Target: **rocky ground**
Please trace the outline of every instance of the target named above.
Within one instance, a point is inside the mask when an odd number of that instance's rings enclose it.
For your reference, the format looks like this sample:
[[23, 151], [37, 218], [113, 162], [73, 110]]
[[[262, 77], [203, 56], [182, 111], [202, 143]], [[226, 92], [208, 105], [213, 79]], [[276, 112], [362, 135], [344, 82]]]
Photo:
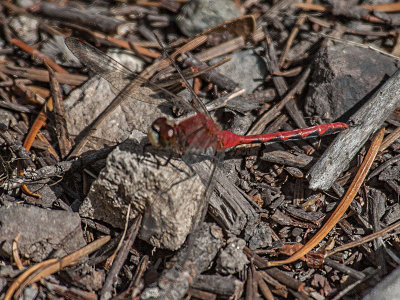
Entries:
[[[223, 299], [227, 298], [266, 299], [399, 299], [400, 229], [400, 122], [399, 21], [400, 4], [387, 1], [258, 1], [205, 0], [117, 1], [55, 1], [1, 1], [0, 68], [0, 156], [1, 160], [0, 235], [0, 298], [143, 299]], [[278, 132], [336, 122], [347, 124], [335, 135], [321, 134], [328, 126], [312, 131], [313, 138], [274, 143], [243, 145], [222, 151], [217, 148], [214, 135], [193, 134], [197, 143], [178, 153], [153, 147], [147, 136], [148, 127], [159, 117], [180, 120], [200, 113], [207, 113], [221, 129], [247, 135]], [[173, 65], [166, 52], [170, 54], [178, 66]]]

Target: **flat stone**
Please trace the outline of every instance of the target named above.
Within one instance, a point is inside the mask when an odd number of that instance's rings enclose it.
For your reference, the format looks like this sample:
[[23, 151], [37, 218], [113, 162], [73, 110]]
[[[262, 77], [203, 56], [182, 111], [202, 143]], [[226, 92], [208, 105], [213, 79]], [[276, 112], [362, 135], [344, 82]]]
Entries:
[[384, 300], [389, 300], [400, 299], [400, 268], [398, 267], [370, 291], [367, 295], [362, 298], [364, 300], [373, 300], [377, 299]]
[[[94, 134], [85, 147], [83, 152], [89, 150], [97, 150], [107, 146], [116, 144], [127, 139], [132, 131], [137, 130], [141, 132], [146, 132], [153, 121], [158, 117], [162, 116], [161, 111], [155, 102], [161, 104], [165, 100], [154, 98], [157, 97], [151, 89], [144, 87], [139, 87], [136, 91], [109, 115]], [[115, 91], [106, 80], [93, 77], [80, 87], [72, 91], [69, 96], [65, 101], [66, 117], [68, 129], [71, 135], [79, 135], [107, 106], [115, 97]]]
[[35, 1], [31, 0], [16, 0], [16, 5], [18, 5], [20, 7], [27, 8], [35, 4]]
[[393, 74], [397, 69], [395, 60], [389, 57], [372, 50], [341, 44], [334, 45], [325, 47], [320, 50], [313, 63], [313, 72], [305, 105], [305, 111], [308, 116], [319, 115], [326, 122], [330, 122], [337, 119], [347, 112], [350, 116], [358, 108], [357, 104], [362, 102], [371, 93], [386, 79]]
[[186, 35], [190, 36], [217, 25], [223, 22], [240, 16], [240, 13], [233, 1], [227, 0], [192, 0], [183, 6], [179, 14], [176, 19], [176, 23], [181, 31]]
[[114, 49], [107, 52], [108, 56], [114, 59], [124, 66], [130, 70], [134, 72], [140, 73], [144, 68], [145, 64], [143, 60], [133, 55], [132, 56], [132, 52], [120, 50], [121, 49]]
[[33, 204], [40, 205], [40, 207], [45, 208], [52, 208], [54, 204], [62, 193], [64, 191], [58, 186], [50, 187], [49, 185], [40, 183], [41, 184], [26, 184], [29, 189], [29, 190], [40, 195], [42, 197], [39, 199], [35, 198], [28, 195], [23, 194], [21, 197], [23, 199], [29, 204]]
[[[110, 145], [114, 145], [123, 141], [129, 137], [132, 131], [136, 130], [145, 133], [156, 118], [164, 116], [161, 110], [165, 108], [166, 100], [161, 95], [144, 86], [137, 86], [137, 88], [131, 91], [129, 95], [102, 123], [92, 136], [85, 148], [82, 152], [89, 150], [97, 150]], [[113, 76], [113, 86], [106, 80], [98, 76], [93, 77], [84, 84], [72, 91], [64, 102], [68, 130], [71, 135], [79, 135], [99, 116], [119, 93], [134, 79], [135, 73], [132, 73], [132, 78], [129, 78], [116, 72]], [[119, 62], [133, 72], [140, 72], [143, 67], [143, 62], [133, 55], [120, 51], [108, 51], [109, 56]], [[105, 68], [109, 73], [114, 71], [113, 67]], [[121, 79], [119, 83], [117, 79]]]
[[[218, 67], [216, 70], [232, 79], [233, 81], [238, 83], [241, 89], [245, 89], [246, 93], [251, 93], [259, 86], [263, 84], [266, 73], [266, 66], [264, 61], [259, 55], [255, 54], [253, 50], [246, 50], [242, 51], [236, 52], [231, 55], [230, 54], [231, 60], [224, 64]], [[211, 63], [214, 63], [220, 59], [216, 60], [212, 60]]]
[[40, 262], [47, 258], [51, 254], [57, 252], [56, 257], [62, 257], [86, 245], [81, 228], [81, 224], [79, 214], [65, 211], [49, 210], [33, 206], [14, 204], [9, 204], [0, 208], [0, 243], [2, 252], [12, 257], [12, 243], [19, 233], [21, 234], [18, 243], [18, 248], [22, 256], [35, 262]]

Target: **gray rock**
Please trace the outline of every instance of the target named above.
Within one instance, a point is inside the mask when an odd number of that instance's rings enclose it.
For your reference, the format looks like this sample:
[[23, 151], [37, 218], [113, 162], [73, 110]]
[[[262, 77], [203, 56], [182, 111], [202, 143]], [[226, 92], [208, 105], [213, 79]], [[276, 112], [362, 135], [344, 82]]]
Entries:
[[0, 123], [1, 123], [8, 128], [11, 125], [16, 125], [17, 123], [17, 121], [14, 116], [12, 112], [8, 110], [4, 109], [0, 109]]
[[143, 70], [144, 66], [144, 61], [141, 59], [132, 55], [132, 52], [124, 51], [123, 51], [119, 49], [115, 49], [107, 52], [107, 55], [114, 59], [129, 69], [134, 72], [140, 73]]
[[[84, 150], [95, 150], [100, 149], [107, 145], [118, 143], [128, 138], [131, 132], [135, 130], [142, 132], [146, 132], [156, 118], [162, 116], [162, 114], [156, 103], [160, 104], [164, 99], [155, 99], [155, 93], [149, 88], [142, 87], [137, 89], [131, 97], [125, 101], [109, 115], [89, 141]], [[71, 135], [79, 135], [107, 106], [115, 96], [115, 91], [106, 80], [94, 77], [78, 88], [72, 91], [69, 96], [65, 101], [66, 117], [68, 129]]]
[[[232, 79], [234, 81], [238, 83], [240, 88], [245, 89], [246, 93], [252, 93], [259, 85], [263, 84], [264, 79], [266, 75], [266, 68], [264, 60], [259, 56], [255, 54], [253, 50], [246, 50], [242, 51], [236, 52], [231, 55], [232, 59], [228, 62], [224, 64], [217, 68], [218, 71]], [[214, 60], [210, 63], [214, 63], [218, 60]]]
[[8, 255], [12, 256], [12, 243], [19, 233], [21, 234], [18, 243], [18, 247], [22, 256], [33, 261], [38, 262], [42, 261], [57, 250], [57, 257], [62, 257], [86, 245], [81, 228], [80, 218], [78, 214], [65, 211], [48, 210], [32, 206], [11, 204], [0, 208], [0, 240], [1, 250]]
[[261, 222], [255, 222], [255, 223], [247, 225], [245, 231], [245, 235], [244, 239], [248, 242], [249, 248], [253, 250], [260, 248], [264, 248], [272, 245], [272, 232], [270, 228], [265, 223]]
[[1, 265], [0, 272], [0, 278], [7, 278], [5, 277], [13, 278], [21, 274], [22, 272], [22, 271], [15, 268], [11, 265]]
[[221, 252], [217, 260], [217, 264], [216, 269], [219, 272], [223, 274], [234, 274], [243, 270], [246, 264], [250, 263], [249, 262], [246, 255], [244, 254], [243, 249], [247, 243], [242, 239], [236, 238], [232, 238], [227, 241], [227, 245]]
[[[118, 143], [128, 138], [131, 132], [135, 130], [142, 132], [146, 132], [155, 119], [162, 116], [160, 105], [166, 101], [150, 89], [145, 87], [139, 87], [109, 115], [93, 135], [94, 139], [92, 138], [84, 150], [96, 150], [108, 145]], [[66, 113], [66, 117], [69, 133], [73, 135], [79, 135], [110, 103], [120, 91], [116, 88], [123, 89], [125, 84], [131, 83], [130, 79], [126, 78], [119, 83], [117, 88], [111, 86], [107, 81], [97, 76], [89, 80], [83, 85], [71, 92], [69, 96], [64, 102]], [[141, 71], [144, 64], [134, 56], [119, 52], [110, 52], [111, 57], [126, 66], [133, 71]], [[62, 48], [67, 48], [64, 44]]]
[[227, 0], [191, 0], [183, 7], [176, 19], [176, 22], [179, 28], [185, 35], [190, 36], [217, 25], [223, 22], [240, 16], [240, 13], [233, 1]]
[[33, 44], [37, 42], [39, 38], [38, 31], [38, 29], [39, 21], [33, 18], [28, 17], [23, 15], [13, 17], [9, 22], [9, 25], [17, 34], [19, 38], [23, 41], [28, 44]]
[[40, 297], [38, 297], [39, 293], [39, 290], [32, 286], [27, 286], [29, 287], [24, 288], [22, 292], [21, 298], [24, 299], [29, 300], [33, 300], [39, 298], [40, 300]]
[[4, 289], [4, 292], [7, 285], [7, 279], [3, 277], [0, 277], [0, 293], [2, 293]]
[[157, 156], [146, 152], [132, 140], [128, 140], [111, 153], [107, 159], [106, 166], [92, 185], [88, 195], [79, 211], [82, 216], [102, 220], [116, 227], [124, 227], [128, 204], [131, 204], [131, 212], [130, 219], [134, 218], [139, 214], [143, 214], [143, 220], [139, 234], [140, 238], [157, 247], [175, 250], [180, 247], [199, 220], [201, 209], [204, 205], [204, 186], [198, 177], [191, 175], [191, 171], [187, 165], [180, 160], [173, 159], [165, 166], [166, 157]]
[[31, 0], [16, 0], [16, 5], [21, 6], [19, 7], [27, 8], [35, 4], [35, 1]]
[[[40, 184], [36, 183], [32, 184], [26, 184], [29, 189], [29, 190], [35, 193], [41, 194], [40, 205], [43, 208], [52, 208], [54, 204], [62, 193], [63, 192], [62, 188], [58, 186], [54, 186], [50, 187], [49, 185], [41, 183]], [[26, 201], [26, 202], [31, 204], [36, 202], [37, 204], [37, 199], [32, 197], [24, 194], [20, 197]]]
[[382, 83], [385, 78], [392, 75], [397, 69], [395, 60], [372, 50], [341, 44], [337, 44], [332, 46], [328, 46], [321, 49], [313, 63], [314, 69], [311, 80], [305, 106], [306, 113], [310, 116], [316, 115], [321, 116], [324, 121], [330, 122], [338, 118], [351, 109], [355, 109], [358, 103]]
[[400, 299], [400, 269], [399, 267], [396, 269], [382, 281], [371, 290], [367, 295], [363, 297], [363, 300], [373, 300], [377, 299], [384, 300], [395, 300]]

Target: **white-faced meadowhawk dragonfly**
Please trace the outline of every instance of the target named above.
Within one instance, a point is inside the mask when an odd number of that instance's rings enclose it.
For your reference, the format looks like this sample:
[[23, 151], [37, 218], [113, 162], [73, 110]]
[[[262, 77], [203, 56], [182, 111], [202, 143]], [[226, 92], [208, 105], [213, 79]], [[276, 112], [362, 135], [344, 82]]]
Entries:
[[[178, 154], [184, 154], [188, 151], [192, 150], [199, 152], [204, 149], [214, 149], [219, 152], [222, 152], [238, 145], [254, 143], [280, 142], [319, 137], [337, 133], [348, 128], [347, 124], [340, 122], [317, 125], [311, 127], [279, 132], [254, 135], [238, 135], [230, 131], [225, 130], [221, 130], [211, 117], [201, 100], [197, 100], [197, 107], [192, 107], [196, 114], [178, 123], [176, 123], [164, 117], [155, 120], [148, 132], [148, 137], [153, 146], [157, 148], [169, 149]], [[123, 82], [137, 78], [136, 74], [96, 48], [78, 39], [70, 37], [65, 40], [67, 46], [80, 61], [90, 69], [108, 81], [117, 89], [121, 90], [124, 86]]]

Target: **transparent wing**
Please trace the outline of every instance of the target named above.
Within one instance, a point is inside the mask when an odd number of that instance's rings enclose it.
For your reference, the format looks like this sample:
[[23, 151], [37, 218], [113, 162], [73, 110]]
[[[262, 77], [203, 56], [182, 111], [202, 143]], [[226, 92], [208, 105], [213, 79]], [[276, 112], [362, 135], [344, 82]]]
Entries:
[[72, 53], [78, 58], [80, 62], [86, 66], [93, 72], [99, 75], [108, 81], [113, 87], [119, 91], [126, 87], [136, 76], [134, 72], [119, 63], [96, 48], [75, 38], [69, 37], [65, 39], [65, 43]]
[[194, 108], [198, 113], [200, 109], [202, 113], [208, 117], [211, 118], [211, 117], [203, 102], [200, 99], [194, 91], [178, 66], [175, 61], [169, 54], [166, 48], [163, 44], [162, 42], [156, 34], [155, 37], [162, 48], [165, 55], [167, 56], [171, 63], [179, 74], [181, 78], [189, 90], [192, 96], [192, 100], [194, 104]]
[[[147, 78], [143, 78], [104, 53], [98, 49], [76, 38], [70, 37], [65, 39], [65, 43], [69, 49], [79, 60], [83, 64], [88, 67], [91, 71], [105, 79], [110, 83], [115, 90], [114, 92], [117, 94], [126, 88], [134, 80], [139, 85], [144, 84], [156, 91], [161, 91], [169, 96], [168, 100], [173, 104], [183, 107], [185, 110], [192, 111], [193, 107], [183, 99], [166, 90], [162, 85], [167, 86], [172, 85], [171, 81], [164, 82], [163, 84], [157, 84], [150, 82]], [[157, 105], [160, 104], [158, 99], [154, 99], [153, 104]], [[135, 100], [144, 101], [141, 99], [137, 99]]]

